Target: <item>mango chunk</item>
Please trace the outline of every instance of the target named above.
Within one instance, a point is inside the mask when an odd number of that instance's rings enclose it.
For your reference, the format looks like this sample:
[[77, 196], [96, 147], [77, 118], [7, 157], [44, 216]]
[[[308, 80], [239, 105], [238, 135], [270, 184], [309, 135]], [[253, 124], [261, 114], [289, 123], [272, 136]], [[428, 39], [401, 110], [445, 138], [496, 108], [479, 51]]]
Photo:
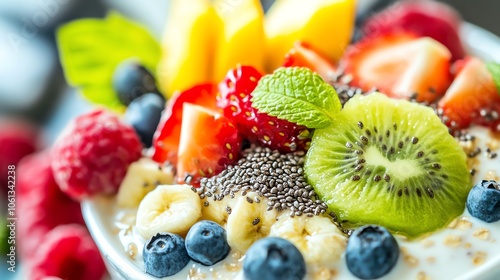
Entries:
[[237, 66], [237, 64], [250, 65], [261, 71], [264, 69], [264, 48], [265, 43], [264, 26], [264, 13], [261, 4], [259, 0], [241, 0], [237, 1], [215, 0], [213, 5], [221, 20], [221, 25], [219, 37], [217, 45], [216, 59], [214, 65], [214, 79], [218, 81], [222, 80], [229, 70]]
[[305, 42], [325, 56], [332, 62], [337, 62], [350, 42], [354, 25], [356, 0], [277, 0], [269, 10], [265, 19], [266, 45], [266, 66], [268, 71], [271, 71], [282, 65], [284, 56], [293, 46], [296, 41], [300, 41]]
[[158, 70], [158, 81], [161, 89], [169, 98], [174, 91], [182, 91], [190, 88], [198, 84], [212, 81], [212, 68], [214, 56], [216, 40], [219, 26], [219, 18], [209, 0], [172, 0], [162, 42], [162, 57], [159, 63]]

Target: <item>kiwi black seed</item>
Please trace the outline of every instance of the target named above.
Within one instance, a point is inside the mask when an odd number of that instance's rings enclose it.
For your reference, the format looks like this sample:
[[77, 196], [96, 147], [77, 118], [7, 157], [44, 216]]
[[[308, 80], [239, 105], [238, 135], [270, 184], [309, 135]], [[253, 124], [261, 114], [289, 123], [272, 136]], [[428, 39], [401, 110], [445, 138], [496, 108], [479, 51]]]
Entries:
[[356, 96], [347, 102], [331, 127], [316, 130], [306, 157], [305, 166], [305, 173], [309, 182], [313, 186], [320, 197], [338, 217], [338, 219], [348, 221], [344, 226], [356, 226], [366, 224], [377, 224], [409, 237], [416, 237], [436, 230], [445, 226], [464, 211], [466, 198], [471, 186], [469, 171], [466, 165], [466, 155], [439, 119], [430, 108], [403, 100], [392, 100], [379, 92], [365, 96]]

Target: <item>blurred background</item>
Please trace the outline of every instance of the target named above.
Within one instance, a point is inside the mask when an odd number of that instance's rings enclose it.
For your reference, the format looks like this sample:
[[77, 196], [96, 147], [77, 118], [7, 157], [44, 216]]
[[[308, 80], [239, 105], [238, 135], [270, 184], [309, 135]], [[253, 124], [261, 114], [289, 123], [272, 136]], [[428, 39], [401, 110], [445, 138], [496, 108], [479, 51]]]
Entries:
[[[60, 24], [79, 18], [90, 17], [102, 17], [111, 9], [118, 11], [146, 26], [156, 38], [160, 40], [170, 0], [152, 0], [144, 1], [122, 0], [1, 0], [0, 5], [0, 140], [2, 134], [7, 134], [12, 130], [26, 130], [23, 135], [28, 139], [23, 151], [19, 150], [19, 157], [37, 148], [49, 146], [68, 121], [91, 107], [78, 94], [75, 89], [70, 88], [65, 82], [58, 56], [55, 38], [55, 31]], [[467, 0], [441, 0], [456, 8], [465, 20], [500, 36], [500, 24], [498, 24], [497, 14], [500, 9], [500, 1], [496, 0], [471, 1]], [[0, 142], [0, 159], [5, 152], [13, 153], [7, 145]], [[358, 0], [364, 9], [369, 7], [377, 0]], [[1, 268], [0, 279], [10, 279], [4, 276], [6, 269]], [[262, 0], [266, 8], [272, 1]], [[4, 211], [7, 206], [1, 205], [0, 213]], [[3, 260], [1, 266], [6, 266]], [[395, 2], [385, 0], [381, 2]]]

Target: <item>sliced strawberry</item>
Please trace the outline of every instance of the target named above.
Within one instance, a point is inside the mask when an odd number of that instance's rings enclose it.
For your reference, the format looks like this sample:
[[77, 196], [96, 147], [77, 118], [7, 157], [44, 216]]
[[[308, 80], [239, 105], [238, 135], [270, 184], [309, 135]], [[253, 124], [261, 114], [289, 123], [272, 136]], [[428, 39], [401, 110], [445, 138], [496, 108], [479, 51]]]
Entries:
[[462, 59], [465, 55], [465, 51], [460, 39], [459, 30], [461, 22], [462, 21], [458, 13], [449, 5], [435, 1], [399, 1], [393, 5], [369, 18], [364, 25], [363, 30], [363, 35], [367, 37], [379, 36], [385, 34], [404, 31], [413, 33], [422, 37], [430, 37], [441, 43], [449, 49], [452, 55], [452, 60]]
[[239, 156], [241, 139], [235, 125], [226, 117], [216, 111], [212, 110], [196, 105], [186, 103], [184, 104], [177, 166], [177, 180], [181, 183], [187, 183], [195, 186], [199, 185], [199, 180], [203, 177], [211, 177], [218, 174], [229, 165], [235, 163]]
[[455, 64], [457, 71], [456, 77], [443, 98], [439, 101], [438, 105], [443, 111], [447, 125], [453, 129], [459, 129], [466, 128], [473, 124], [484, 125], [492, 128], [493, 130], [500, 131], [500, 95], [495, 85], [492, 75], [488, 70], [484, 62], [477, 58], [473, 57], [468, 57], [462, 61], [458, 61]]
[[223, 109], [224, 115], [234, 122], [242, 135], [253, 143], [276, 149], [285, 153], [300, 150], [306, 150], [310, 142], [310, 135], [309, 131], [306, 127], [297, 125], [288, 121], [279, 119], [258, 111], [256, 108], [252, 107], [251, 98], [251, 93], [257, 85], [262, 75], [254, 68], [250, 66], [240, 66], [229, 71], [225, 78], [219, 85], [219, 90], [220, 94], [217, 99], [217, 106]]
[[183, 92], [177, 92], [168, 102], [157, 129], [154, 136], [153, 143], [154, 149], [153, 160], [162, 163], [168, 161], [175, 165], [177, 161], [177, 154], [181, 132], [181, 125], [183, 113], [183, 104], [188, 103], [197, 104], [209, 108], [216, 109], [216, 103], [217, 87], [212, 84], [203, 84], [195, 86], [192, 88]]
[[307, 43], [301, 42], [296, 42], [291, 50], [286, 54], [285, 59], [283, 65], [285, 67], [305, 67], [319, 74], [325, 81], [329, 81], [336, 71], [336, 67], [331, 63], [323, 56], [316, 51], [311, 48]]
[[417, 94], [417, 100], [421, 102], [432, 102], [439, 97], [442, 96], [451, 82], [451, 75], [449, 71], [451, 54], [442, 44], [430, 38], [418, 38], [409, 33], [398, 33], [380, 36], [363, 40], [348, 48], [343, 59], [342, 64], [346, 73], [352, 76], [352, 85], [361, 88], [365, 91], [375, 88], [391, 97], [407, 99]]

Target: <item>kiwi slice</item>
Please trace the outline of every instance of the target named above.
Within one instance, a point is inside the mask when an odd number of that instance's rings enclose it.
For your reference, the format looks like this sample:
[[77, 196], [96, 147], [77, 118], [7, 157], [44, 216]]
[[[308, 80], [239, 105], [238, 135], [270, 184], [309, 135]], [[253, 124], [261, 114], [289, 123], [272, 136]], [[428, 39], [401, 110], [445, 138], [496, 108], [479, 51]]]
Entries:
[[466, 163], [466, 155], [431, 108], [403, 100], [391, 99], [380, 93], [374, 93], [366, 96], [356, 96], [346, 103], [332, 127], [315, 130], [305, 163], [305, 175], [319, 196], [337, 216], [344, 226], [351, 227], [367, 224], [377, 224], [385, 227], [394, 232], [412, 238], [434, 231], [445, 226], [464, 211], [467, 194], [471, 187], [470, 175]]

